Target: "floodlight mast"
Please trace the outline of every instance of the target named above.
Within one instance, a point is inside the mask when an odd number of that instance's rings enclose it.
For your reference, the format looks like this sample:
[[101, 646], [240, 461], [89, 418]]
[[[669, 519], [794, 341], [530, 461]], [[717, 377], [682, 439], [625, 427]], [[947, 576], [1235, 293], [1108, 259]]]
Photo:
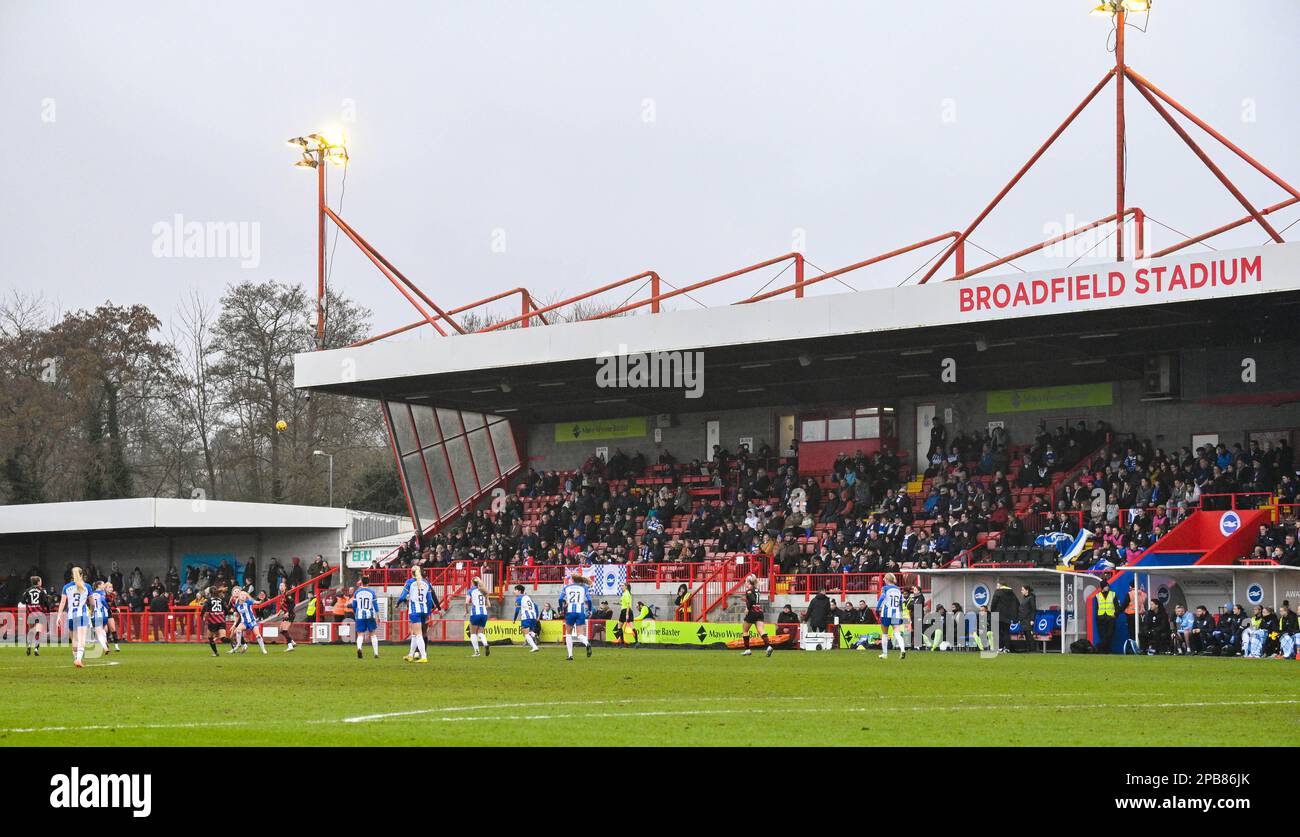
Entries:
[[346, 166], [349, 159], [346, 144], [346, 136], [335, 142], [318, 133], [312, 133], [305, 136], [291, 138], [287, 144], [300, 150], [302, 156], [294, 165], [299, 168], [314, 169], [317, 176], [317, 226], [318, 240], [317, 244], [318, 278], [316, 313], [315, 342], [317, 350], [323, 349], [325, 341], [326, 253], [326, 163]]
[[1124, 53], [1126, 18], [1126, 12], [1122, 2], [1116, 5], [1115, 17], [1116, 33], [1116, 67], [1115, 72], [1116, 90], [1116, 261], [1120, 262], [1124, 261], [1124, 212], [1125, 208], [1126, 142], [1124, 97], [1125, 87], [1125, 62]]

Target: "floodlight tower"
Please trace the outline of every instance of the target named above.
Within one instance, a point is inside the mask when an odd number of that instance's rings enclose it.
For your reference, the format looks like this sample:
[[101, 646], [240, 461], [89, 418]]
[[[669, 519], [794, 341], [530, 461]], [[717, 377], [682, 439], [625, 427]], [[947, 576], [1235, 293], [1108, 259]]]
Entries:
[[313, 133], [289, 139], [288, 144], [301, 152], [301, 158], [293, 165], [305, 169], [313, 169], [317, 172], [318, 268], [317, 317], [315, 341], [317, 350], [324, 348], [325, 332], [325, 315], [324, 308], [326, 273], [326, 163], [337, 166], [346, 166], [349, 159], [345, 136], [331, 140], [320, 133]]
[[1125, 59], [1125, 40], [1126, 18], [1129, 13], [1150, 13], [1151, 0], [1105, 0], [1091, 11], [1093, 15], [1111, 17], [1116, 35], [1115, 53], [1116, 111], [1116, 261], [1124, 261], [1124, 239], [1123, 220], [1126, 207], [1125, 200], [1126, 146], [1124, 97], [1126, 68]]

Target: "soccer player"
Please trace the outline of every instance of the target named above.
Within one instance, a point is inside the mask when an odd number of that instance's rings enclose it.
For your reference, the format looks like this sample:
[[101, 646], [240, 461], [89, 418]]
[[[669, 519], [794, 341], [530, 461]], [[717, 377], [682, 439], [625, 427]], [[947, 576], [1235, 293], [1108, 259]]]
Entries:
[[766, 657], [770, 657], [774, 649], [769, 638], [766, 633], [766, 627], [763, 620], [763, 608], [758, 588], [758, 580], [756, 575], [751, 574], [746, 578], [745, 607], [745, 613], [742, 629], [742, 639], [744, 647], [743, 656], [751, 655], [750, 642], [750, 629], [756, 626], [759, 636], [764, 640]]
[[540, 624], [538, 620], [538, 609], [533, 599], [525, 591], [525, 587], [521, 584], [517, 584], [514, 589], [518, 594], [513, 618], [518, 621], [525, 640], [533, 653], [540, 650], [536, 641], [536, 636], [540, 631]]
[[[45, 615], [48, 611], [48, 598], [44, 588], [42, 578], [38, 576], [32, 576], [29, 580], [31, 586], [22, 593], [19, 601], [25, 610], [25, 615], [21, 626], [24, 631], [26, 639], [26, 652], [28, 656], [39, 656], [40, 641], [45, 629]], [[30, 615], [35, 611], [38, 615], [34, 624], [28, 625]]]
[[118, 631], [117, 621], [114, 615], [114, 608], [117, 598], [115, 589], [111, 582], [105, 582], [104, 587], [107, 609], [106, 627], [109, 641], [113, 643], [114, 651], [120, 652], [120, 637]]
[[425, 641], [425, 624], [433, 610], [437, 609], [437, 599], [432, 587], [423, 577], [422, 568], [417, 565], [412, 567], [413, 575], [406, 583], [398, 601], [399, 606], [403, 603], [407, 603], [411, 633], [410, 642], [410, 652], [404, 658], [407, 662], [428, 663]]
[[236, 617], [235, 630], [236, 645], [232, 645], [231, 653], [235, 653], [236, 647], [242, 653], [247, 651], [248, 646], [245, 634], [251, 632], [257, 640], [260, 650], [264, 655], [268, 653], [265, 647], [260, 627], [253, 608], [254, 602], [248, 591], [235, 587], [232, 597]]
[[208, 596], [202, 606], [203, 621], [207, 632], [209, 645], [213, 656], [218, 658], [217, 641], [228, 642], [228, 638], [226, 623], [226, 604], [221, 597], [220, 591], [209, 588], [207, 592]]
[[903, 634], [903, 595], [896, 583], [896, 576], [892, 573], [886, 573], [883, 578], [884, 584], [877, 601], [877, 614], [881, 629], [881, 644], [882, 648], [881, 659], [887, 659], [891, 634], [900, 652], [900, 659], [906, 659], [906, 640]]
[[486, 594], [481, 590], [481, 581], [480, 577], [474, 577], [466, 594], [466, 609], [469, 616], [469, 638], [474, 650], [472, 656], [479, 657], [479, 643], [483, 648], [483, 656], [490, 656], [490, 648], [485, 631], [488, 618], [488, 602]]
[[280, 581], [279, 588], [281, 619], [279, 630], [285, 639], [286, 645], [285, 652], [293, 651], [296, 646], [291, 634], [291, 628], [295, 613], [296, 603], [295, 594], [287, 589], [286, 582]]
[[634, 622], [635, 617], [633, 605], [633, 598], [629, 582], [625, 582], [620, 598], [620, 608], [618, 632], [619, 643], [626, 646], [628, 632], [631, 631], [634, 646], [639, 644], [639, 634], [635, 627]]
[[589, 659], [592, 655], [592, 648], [584, 630], [587, 618], [592, 608], [592, 604], [589, 588], [590, 582], [580, 574], [574, 573], [570, 578], [570, 582], [561, 590], [560, 607], [564, 612], [567, 661], [573, 661], [573, 646], [575, 638], [586, 647], [586, 655]]
[[56, 614], [55, 625], [61, 621], [66, 610], [67, 616], [66, 626], [70, 633], [75, 667], [82, 668], [87, 633], [89, 626], [89, 599], [92, 592], [84, 580], [81, 568], [74, 566], [71, 571], [71, 580], [63, 588]]
[[353, 613], [357, 647], [357, 658], [362, 660], [364, 640], [368, 637], [372, 647], [374, 659], [379, 657], [379, 639], [377, 631], [377, 597], [373, 590], [365, 586], [361, 586], [355, 590], [349, 606]]
[[105, 653], [109, 651], [106, 630], [109, 611], [107, 602], [106, 583], [101, 581], [95, 583], [89, 602], [90, 608], [90, 620], [96, 641]]

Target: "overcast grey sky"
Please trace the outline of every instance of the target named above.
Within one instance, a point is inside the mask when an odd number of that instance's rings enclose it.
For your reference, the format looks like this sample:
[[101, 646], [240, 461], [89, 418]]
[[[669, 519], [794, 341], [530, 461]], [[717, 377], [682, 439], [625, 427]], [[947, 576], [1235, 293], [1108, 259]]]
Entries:
[[[810, 261], [827, 270], [967, 223], [1110, 66], [1106, 22], [1087, 15], [1093, 0], [1045, 0], [1036, 3], [932, 2], [350, 2], [0, 2], [0, 194], [0, 291], [40, 289], [63, 309], [143, 301], [166, 320], [192, 288], [214, 302], [227, 284], [251, 277], [315, 284], [313, 176], [295, 168], [286, 137], [334, 126], [348, 130], [353, 154], [342, 215], [446, 308], [520, 284], [542, 295], [581, 290], [650, 268], [682, 285], [790, 250], [801, 229]], [[1293, 183], [1300, 183], [1300, 102], [1296, 94], [1300, 2], [1260, 0], [1226, 15], [1221, 1], [1158, 0], [1146, 35], [1129, 31], [1129, 63]], [[998, 254], [1018, 249], [1063, 226], [1113, 212], [1113, 95], [1108, 89], [972, 238]], [[1179, 230], [1199, 232], [1245, 213], [1136, 94], [1129, 93], [1129, 202]], [[256, 222], [260, 245], [255, 269], [232, 259], [155, 258], [155, 225], [179, 214], [187, 221]], [[414, 312], [345, 240], [338, 247], [331, 282], [374, 309], [378, 327], [407, 322]], [[1206, 137], [1205, 145], [1259, 206], [1278, 201], [1282, 192]], [[900, 283], [932, 250], [847, 278], [858, 288]], [[719, 303], [757, 290], [775, 270], [699, 299]], [[1218, 247], [1261, 244], [1265, 235], [1253, 225], [1215, 242]], [[1068, 263], [1069, 259], [1028, 258], [1026, 268]], [[1280, 228], [1300, 215], [1294, 207], [1274, 216]], [[1174, 234], [1153, 228], [1154, 245], [1172, 243]], [[504, 231], [504, 252], [493, 252], [494, 231]]]

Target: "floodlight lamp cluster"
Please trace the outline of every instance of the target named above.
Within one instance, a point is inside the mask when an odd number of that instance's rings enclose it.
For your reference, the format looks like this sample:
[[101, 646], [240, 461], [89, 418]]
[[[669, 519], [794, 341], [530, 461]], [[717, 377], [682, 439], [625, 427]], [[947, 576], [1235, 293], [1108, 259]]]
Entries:
[[1152, 0], [1104, 0], [1089, 13], [1096, 16], [1108, 16], [1112, 17], [1121, 13], [1130, 14], [1136, 14], [1149, 13], [1152, 5]]
[[348, 163], [349, 157], [345, 137], [337, 141], [331, 140], [319, 133], [312, 133], [304, 136], [295, 137], [288, 140], [288, 144], [301, 152], [301, 158], [293, 165], [300, 168], [315, 169], [326, 162], [336, 166], [343, 166]]

